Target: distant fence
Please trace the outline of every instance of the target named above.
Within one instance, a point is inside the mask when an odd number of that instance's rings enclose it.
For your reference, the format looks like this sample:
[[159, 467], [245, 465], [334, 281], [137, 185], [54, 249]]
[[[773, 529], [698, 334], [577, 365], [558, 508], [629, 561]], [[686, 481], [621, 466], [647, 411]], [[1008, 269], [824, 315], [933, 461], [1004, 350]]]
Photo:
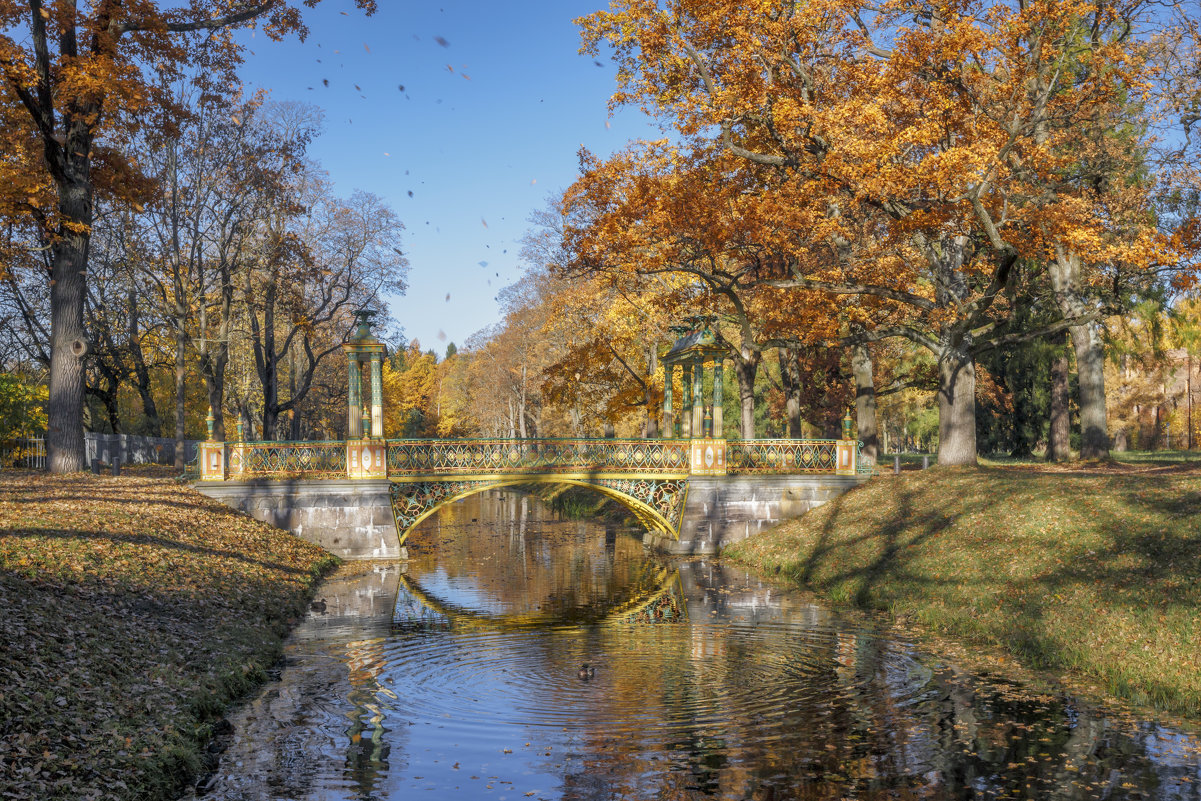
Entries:
[[[112, 464], [115, 459], [124, 465], [135, 464], [159, 464], [170, 465], [175, 464], [176, 442], [173, 438], [151, 437], [121, 434], [90, 433], [85, 433], [86, 465], [96, 459], [105, 464]], [[12, 440], [0, 441], [0, 469], [10, 468], [43, 469], [47, 467], [46, 447], [43, 438], [24, 438]], [[195, 460], [198, 450], [198, 440], [184, 440], [184, 462]]]
[[0, 469], [12, 468], [45, 469], [46, 465], [46, 453], [44, 440], [40, 438], [21, 438], [16, 439], [0, 441]]
[[[88, 465], [94, 459], [99, 459], [102, 463], [111, 464], [115, 458], [120, 460], [121, 464], [160, 464], [171, 465], [175, 463], [176, 453], [176, 440], [172, 438], [138, 436], [134, 435], [85, 433]], [[190, 461], [197, 455], [199, 440], [184, 440], [184, 462]]]

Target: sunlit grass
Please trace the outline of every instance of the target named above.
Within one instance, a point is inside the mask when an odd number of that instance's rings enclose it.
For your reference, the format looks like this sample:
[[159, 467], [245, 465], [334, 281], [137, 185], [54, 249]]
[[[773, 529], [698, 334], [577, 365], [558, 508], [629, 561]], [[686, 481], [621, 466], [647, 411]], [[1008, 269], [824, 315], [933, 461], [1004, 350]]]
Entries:
[[783, 575], [838, 601], [887, 611], [958, 639], [1004, 648], [1030, 667], [1073, 673], [1120, 697], [1201, 720], [1201, 470], [1195, 463], [1156, 467], [1160, 455], [1066, 473], [1062, 467], [1008, 466], [949, 468], [881, 475], [868, 485], [729, 550], [731, 557]]

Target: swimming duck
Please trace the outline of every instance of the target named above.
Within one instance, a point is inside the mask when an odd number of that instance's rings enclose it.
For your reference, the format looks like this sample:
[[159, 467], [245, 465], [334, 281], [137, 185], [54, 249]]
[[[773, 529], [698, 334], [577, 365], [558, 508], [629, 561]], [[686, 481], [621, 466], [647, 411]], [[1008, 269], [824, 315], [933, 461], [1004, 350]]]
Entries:
[[588, 663], [583, 663], [577, 672], [578, 678], [583, 681], [587, 681], [595, 676], [595, 668], [590, 666]]
[[310, 609], [314, 612], [325, 615], [327, 607], [326, 600], [323, 598], [318, 601], [315, 601], [310, 604]]

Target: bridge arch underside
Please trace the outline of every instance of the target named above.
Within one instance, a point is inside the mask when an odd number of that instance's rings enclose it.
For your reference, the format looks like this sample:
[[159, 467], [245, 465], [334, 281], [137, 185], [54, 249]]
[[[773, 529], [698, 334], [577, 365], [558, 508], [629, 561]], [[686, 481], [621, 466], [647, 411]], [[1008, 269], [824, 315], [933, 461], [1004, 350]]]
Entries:
[[419, 523], [447, 504], [490, 489], [539, 483], [580, 486], [592, 489], [622, 504], [650, 531], [678, 541], [688, 482], [687, 477], [665, 476], [600, 476], [533, 473], [521, 475], [502, 475], [461, 478], [430, 477], [407, 479], [392, 478], [390, 488], [391, 503], [400, 545], [404, 546], [408, 536]]

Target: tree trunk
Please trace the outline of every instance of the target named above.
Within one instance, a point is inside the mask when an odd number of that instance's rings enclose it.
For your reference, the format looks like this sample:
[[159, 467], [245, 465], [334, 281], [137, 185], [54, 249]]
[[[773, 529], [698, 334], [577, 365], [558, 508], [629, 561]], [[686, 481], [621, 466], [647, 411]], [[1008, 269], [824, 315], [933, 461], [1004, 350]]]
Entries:
[[1046, 457], [1047, 461], [1066, 461], [1070, 459], [1069, 390], [1069, 368], [1065, 337], [1059, 337], [1060, 347], [1052, 362], [1051, 369], [1050, 420]]
[[155, 401], [152, 394], [151, 379], [146, 363], [140, 339], [139, 310], [136, 294], [131, 290], [127, 298], [129, 321], [129, 347], [131, 355], [136, 388], [142, 405], [144, 422], [142, 428], [148, 436], [157, 437], [161, 436], [161, 422]]
[[863, 444], [862, 457], [874, 464], [878, 458], [878, 447], [876, 405], [874, 386], [873, 366], [869, 351], [865, 345], [856, 345], [852, 351], [852, 367], [856, 389], [856, 411], [858, 431], [858, 438]]
[[[651, 343], [648, 349], [648, 366], [644, 397], [645, 405], [645, 417], [643, 429], [643, 439], [649, 439], [658, 438], [658, 432], [660, 407], [659, 396], [655, 391], [654, 379], [658, 369], [658, 360], [655, 343]], [[720, 432], [715, 432], [715, 436], [721, 437]]]
[[301, 427], [300, 410], [295, 406], [297, 388], [295, 354], [289, 351], [289, 396], [293, 403], [290, 413], [290, 419], [289, 440], [294, 442], [302, 440]]
[[176, 344], [175, 367], [175, 467], [180, 470], [184, 470], [185, 464], [186, 384], [186, 333], [178, 327], [175, 333]]
[[1103, 362], [1104, 356], [1100, 333], [1094, 324], [1071, 327], [1070, 332], [1075, 351], [1079, 386], [1079, 402], [1081, 426], [1081, 459], [1105, 459], [1109, 457], [1110, 442], [1108, 434]]
[[754, 386], [758, 367], [761, 357], [761, 351], [743, 348], [735, 354], [734, 363], [735, 373], [739, 384], [740, 406], [741, 417], [740, 423], [742, 439], [755, 439], [755, 432], [754, 410], [755, 404]]
[[793, 349], [783, 348], [777, 350], [780, 370], [781, 384], [785, 397], [786, 420], [787, 434], [788, 438], [799, 439], [802, 435], [801, 400], [802, 380], [798, 360], [797, 352]]
[[528, 439], [528, 434], [526, 418], [527, 390], [527, 367], [523, 364], [521, 370], [521, 380], [518, 411], [518, 422], [520, 439]]
[[974, 359], [961, 347], [945, 347], [939, 355], [938, 365], [939, 377], [938, 399], [939, 411], [939, 440], [938, 465], [976, 465], [975, 380]]
[[[53, 473], [75, 472], [85, 469], [85, 445], [83, 427], [84, 382], [83, 359], [89, 350], [83, 324], [89, 234], [63, 226], [54, 248], [50, 280], [51, 350], [46, 442], [49, 470]], [[81, 168], [83, 176], [70, 171], [68, 179], [59, 184], [60, 201], [59, 206], [64, 220], [92, 225], [92, 196], [86, 160]]]
[[[1069, 331], [1075, 351], [1079, 388], [1079, 403], [1081, 423], [1081, 459], [1103, 459], [1109, 456], [1109, 440], [1106, 416], [1102, 342], [1095, 323], [1087, 323], [1071, 327]], [[1080, 317], [1091, 311], [1083, 296], [1080, 257], [1056, 245], [1056, 258], [1051, 261], [1050, 277], [1056, 301], [1064, 317]]]

